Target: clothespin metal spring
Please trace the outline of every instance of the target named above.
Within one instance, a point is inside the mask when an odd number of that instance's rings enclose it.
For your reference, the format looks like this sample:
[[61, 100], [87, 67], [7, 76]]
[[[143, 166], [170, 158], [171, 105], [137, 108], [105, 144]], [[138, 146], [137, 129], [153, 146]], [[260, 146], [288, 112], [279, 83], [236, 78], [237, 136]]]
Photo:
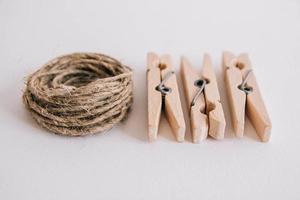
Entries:
[[166, 81], [174, 74], [174, 71], [171, 71], [167, 73], [159, 85], [158, 86], [157, 85], [155, 89], [160, 92], [164, 95], [166, 95], [172, 92], [172, 89], [169, 87], [165, 86]]
[[202, 93], [204, 89], [206, 84], [207, 84], [207, 81], [204, 79], [199, 79], [198, 81], [197, 79], [194, 83], [195, 86], [198, 87], [199, 87], [199, 89], [193, 98], [191, 103], [191, 107], [195, 105], [195, 103], [199, 97], [201, 93]]
[[252, 69], [248, 70], [245, 76], [245, 77], [242, 82], [241, 85], [238, 86], [238, 88], [246, 93], [246, 95], [251, 94], [249, 93], [253, 92], [253, 88], [252, 87], [247, 85], [247, 80], [249, 76], [252, 71]]

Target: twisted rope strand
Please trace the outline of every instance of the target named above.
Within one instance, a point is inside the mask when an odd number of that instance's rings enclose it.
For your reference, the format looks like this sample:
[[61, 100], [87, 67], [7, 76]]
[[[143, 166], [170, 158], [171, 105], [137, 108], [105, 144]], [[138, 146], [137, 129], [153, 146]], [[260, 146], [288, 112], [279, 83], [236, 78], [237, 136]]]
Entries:
[[125, 118], [132, 104], [133, 98], [133, 91], [132, 70], [118, 61], [106, 55], [93, 53], [75, 53], [56, 58], [46, 64], [39, 70], [29, 76], [23, 98], [24, 104], [38, 124], [51, 131], [58, 134], [72, 136], [80, 136], [108, 130]]

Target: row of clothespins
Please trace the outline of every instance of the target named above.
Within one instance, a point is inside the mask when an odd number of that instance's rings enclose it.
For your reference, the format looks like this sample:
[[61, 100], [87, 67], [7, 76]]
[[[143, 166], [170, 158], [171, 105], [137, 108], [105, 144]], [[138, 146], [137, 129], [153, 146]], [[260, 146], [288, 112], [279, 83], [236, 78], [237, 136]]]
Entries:
[[[200, 73], [192, 67], [187, 58], [183, 57], [181, 59], [180, 73], [182, 78], [189, 115], [193, 142], [197, 143], [206, 139], [208, 135], [215, 139], [223, 139], [224, 137], [226, 123], [217, 83], [210, 56], [205, 53], [203, 61], [202, 73]], [[243, 54], [236, 56], [229, 52], [223, 52], [223, 65], [233, 127], [235, 133], [237, 137], [242, 137], [244, 133], [245, 114], [247, 114], [262, 142], [266, 142], [270, 139], [271, 123], [254, 75], [249, 58], [247, 54]], [[186, 127], [175, 73], [172, 67], [171, 59], [169, 55], [158, 56], [156, 53], [148, 53], [147, 58], [148, 118], [148, 134], [150, 142], [156, 140], [157, 136], [162, 107], [165, 110], [167, 119], [178, 142], [184, 142]]]

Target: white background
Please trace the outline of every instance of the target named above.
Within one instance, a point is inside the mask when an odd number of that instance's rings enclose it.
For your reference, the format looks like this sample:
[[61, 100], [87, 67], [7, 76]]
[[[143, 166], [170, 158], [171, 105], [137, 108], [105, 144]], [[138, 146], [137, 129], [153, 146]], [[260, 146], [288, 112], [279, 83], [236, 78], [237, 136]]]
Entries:
[[[13, 200], [122, 199], [173, 199], [237, 199], [300, 199], [300, 98], [299, 91], [300, 59], [300, 1], [296, 0], [209, 1], [189, 0], [180, 1], [146, 0], [118, 0], [79, 1], [70, 0], [34, 1], [0, 0], [0, 67], [1, 71], [0, 86], [0, 200]], [[24, 108], [21, 98], [26, 76], [38, 69], [44, 63], [57, 56], [78, 51], [99, 52], [113, 56], [134, 69], [134, 106], [128, 120], [107, 133], [78, 138], [71, 138], [58, 136], [38, 127]], [[220, 141], [209, 139], [199, 144], [192, 144], [189, 128], [184, 143], [176, 143], [164, 116], [161, 121], [158, 140], [152, 144], [147, 142], [146, 55], [148, 51], [172, 54], [174, 66], [178, 70], [180, 56], [184, 55], [191, 59], [192, 64], [200, 70], [203, 53], [209, 52], [213, 59], [227, 121], [226, 138]], [[237, 139], [233, 135], [221, 68], [221, 54], [223, 50], [229, 50], [235, 53], [248, 52], [252, 61], [254, 70], [273, 124], [272, 137], [269, 143], [260, 143], [250, 123], [246, 123], [245, 138]], [[187, 111], [181, 87], [183, 109]], [[186, 114], [186, 124], [190, 124]], [[178, 84], [183, 85], [179, 77]]]

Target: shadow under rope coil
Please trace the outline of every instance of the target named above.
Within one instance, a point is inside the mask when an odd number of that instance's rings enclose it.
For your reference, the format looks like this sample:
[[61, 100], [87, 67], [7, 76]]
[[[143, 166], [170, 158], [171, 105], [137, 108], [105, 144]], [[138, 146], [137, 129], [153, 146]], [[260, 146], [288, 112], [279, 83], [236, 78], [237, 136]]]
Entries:
[[133, 91], [132, 70], [118, 61], [106, 55], [94, 53], [76, 53], [59, 57], [45, 64], [41, 69], [30, 75], [27, 81], [27, 86], [23, 95], [23, 99], [26, 107], [30, 112], [35, 120], [42, 126], [55, 133], [63, 135], [74, 136], [80, 136], [109, 130], [126, 116], [132, 104], [133, 98]]

